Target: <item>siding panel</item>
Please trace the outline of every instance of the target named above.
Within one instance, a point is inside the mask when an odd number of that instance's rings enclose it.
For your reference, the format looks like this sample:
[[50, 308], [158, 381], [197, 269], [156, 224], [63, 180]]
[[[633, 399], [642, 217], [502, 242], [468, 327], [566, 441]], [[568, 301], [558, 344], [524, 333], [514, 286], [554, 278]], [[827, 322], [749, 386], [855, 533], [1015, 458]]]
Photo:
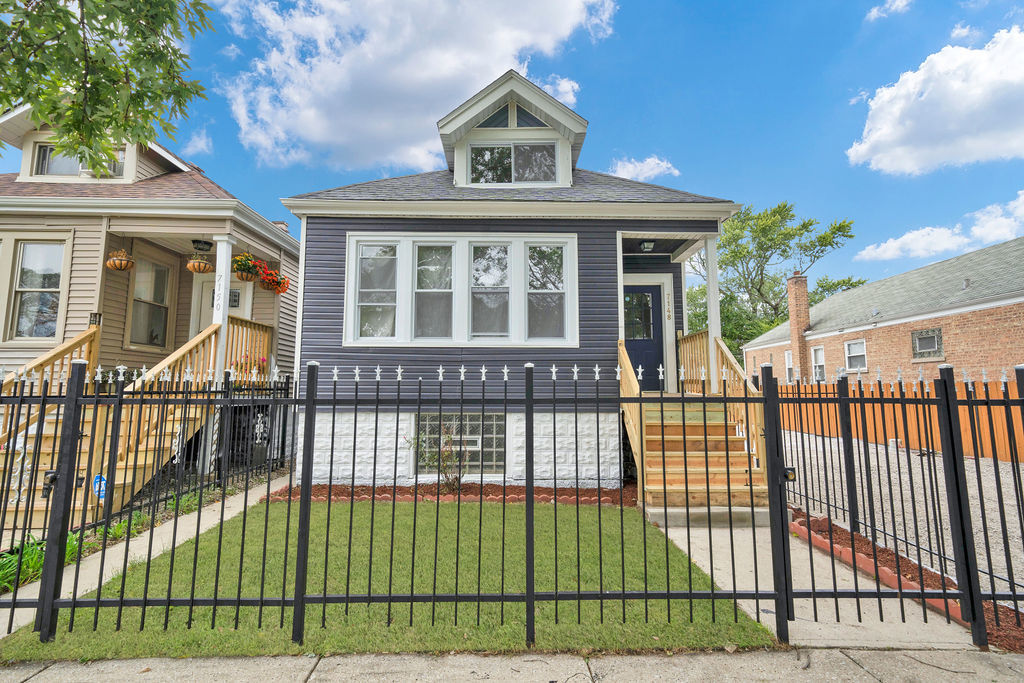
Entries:
[[[379, 364], [390, 369], [401, 363], [407, 379], [436, 378], [438, 365], [445, 365], [448, 377], [457, 376], [457, 367], [464, 365], [473, 371], [466, 376], [479, 378], [478, 368], [483, 364], [496, 370], [506, 363], [513, 371], [510, 375], [509, 395], [521, 395], [523, 388], [523, 363], [532, 362], [537, 366], [538, 385], [551, 375], [545, 370], [554, 364], [564, 368], [562, 376], [566, 376], [574, 363], [588, 370], [598, 365], [605, 370], [604, 378], [612, 379], [617, 360], [618, 312], [616, 261], [616, 230], [638, 230], [638, 226], [598, 221], [521, 220], [517, 221], [360, 219], [311, 218], [306, 221], [306, 267], [304, 283], [301, 362], [319, 361], [327, 372], [335, 365], [350, 377], [352, 368], [357, 365], [367, 371]], [[580, 348], [486, 348], [464, 347], [348, 348], [343, 346], [346, 233], [350, 231], [389, 231], [472, 232], [567, 233], [578, 235]], [[613, 396], [616, 389], [612, 380], [605, 385], [606, 396]], [[643, 222], [642, 230], [658, 229], [656, 222]], [[384, 392], [394, 391], [390, 382], [381, 387]], [[678, 222], [662, 229], [681, 229]], [[572, 391], [567, 383], [563, 389]]]

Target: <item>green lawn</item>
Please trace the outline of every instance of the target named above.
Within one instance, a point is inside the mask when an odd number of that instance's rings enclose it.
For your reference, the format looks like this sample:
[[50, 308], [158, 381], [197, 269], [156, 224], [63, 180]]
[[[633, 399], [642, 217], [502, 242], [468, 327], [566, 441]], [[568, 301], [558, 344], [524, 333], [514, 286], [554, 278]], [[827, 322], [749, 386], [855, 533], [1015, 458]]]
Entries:
[[[195, 608], [190, 629], [187, 606], [147, 608], [141, 631], [142, 608], [124, 608], [120, 630], [116, 629], [117, 608], [101, 608], [96, 631], [91, 607], [76, 610], [74, 629], [69, 633], [70, 609], [62, 609], [55, 643], [41, 644], [29, 627], [0, 641], [2, 659], [93, 659], [154, 656], [191, 656], [410, 651], [440, 652], [453, 650], [503, 652], [524, 650], [525, 609], [522, 603], [505, 603], [503, 624], [499, 603], [488, 603], [478, 604], [460, 604], [456, 626], [454, 604], [416, 603], [410, 616], [409, 603], [393, 603], [389, 626], [387, 604], [356, 604], [308, 605], [305, 643], [300, 647], [291, 642], [291, 610], [275, 607], [259, 608], [242, 607], [236, 629], [234, 607], [218, 607], [214, 626], [212, 607]], [[771, 646], [775, 642], [769, 631], [740, 612], [734, 622], [732, 601], [716, 600], [716, 621], [711, 622], [711, 601], [672, 601], [670, 623], [665, 600], [627, 601], [623, 623], [622, 601], [605, 601], [593, 601], [560, 601], [557, 607], [551, 602], [537, 602], [537, 649], [584, 652]], [[500, 592], [503, 545], [506, 592], [523, 592], [525, 584], [524, 504], [507, 505], [503, 543], [501, 505], [484, 502], [480, 534], [480, 504], [462, 504], [460, 521], [456, 504], [441, 503], [436, 564], [434, 558], [436, 505], [420, 503], [416, 522], [415, 593], [432, 593], [436, 578], [436, 593], [455, 593], [456, 527], [459, 522], [459, 593], [477, 593], [478, 562], [481, 592]], [[622, 556], [627, 590], [644, 589], [644, 525], [637, 509], [624, 510], [625, 551], [620, 543], [619, 508], [600, 507], [602, 552], [598, 550], [598, 506], [582, 506], [578, 520], [574, 506], [558, 505], [558, 588], [576, 591], [578, 563], [582, 590], [617, 589], [622, 585]], [[285, 574], [286, 503], [251, 508], [244, 526], [240, 516], [223, 524], [218, 596], [237, 595], [240, 563], [242, 596], [259, 597], [261, 581], [268, 596], [292, 595], [298, 506], [292, 506], [286, 578]], [[327, 594], [367, 593], [371, 504], [363, 501], [353, 507], [351, 559], [347, 560], [350, 506], [336, 503], [331, 506], [330, 543], [327, 539], [327, 504], [314, 503], [311, 515], [309, 593], [322, 593], [326, 566]], [[410, 592], [414, 505], [377, 503], [374, 516], [372, 592]], [[549, 503], [536, 506], [536, 590], [552, 591], [555, 580], [555, 507]], [[155, 558], [147, 574], [145, 565], [130, 566], [126, 579], [126, 596], [142, 596], [147, 587], [149, 596], [167, 596], [171, 553]], [[195, 595], [212, 596], [218, 565], [218, 529], [200, 535]], [[665, 536], [647, 524], [647, 581], [651, 591], [665, 587]], [[685, 589], [690, 573], [695, 589], [710, 589], [710, 579], [670, 543], [669, 580], [673, 589]], [[191, 589], [194, 542], [190, 541], [173, 552], [172, 596], [188, 597]], [[120, 577], [104, 586], [104, 598], [118, 595]], [[263, 561], [264, 521], [269, 527], [267, 558]], [[579, 528], [581, 561], [577, 563], [577, 523]], [[394, 551], [391, 557], [392, 510], [394, 514]]]

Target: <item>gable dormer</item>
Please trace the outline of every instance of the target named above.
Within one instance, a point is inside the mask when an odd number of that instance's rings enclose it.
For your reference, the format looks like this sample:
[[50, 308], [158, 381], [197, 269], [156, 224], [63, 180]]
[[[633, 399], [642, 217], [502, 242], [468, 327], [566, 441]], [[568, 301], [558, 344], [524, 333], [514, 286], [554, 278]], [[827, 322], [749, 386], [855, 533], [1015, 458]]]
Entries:
[[127, 184], [170, 172], [191, 170], [185, 163], [156, 144], [148, 146], [138, 145], [126, 145], [117, 151], [117, 161], [110, 164], [105, 174], [97, 176], [75, 159], [57, 153], [51, 141], [53, 133], [47, 126], [37, 127], [31, 116], [30, 106], [23, 105], [0, 114], [0, 140], [12, 147], [21, 148], [22, 156], [17, 182]]
[[571, 186], [574, 169], [586, 134], [587, 121], [515, 71], [510, 70], [439, 121], [438, 128], [448, 165], [457, 186], [490, 187], [540, 186]]

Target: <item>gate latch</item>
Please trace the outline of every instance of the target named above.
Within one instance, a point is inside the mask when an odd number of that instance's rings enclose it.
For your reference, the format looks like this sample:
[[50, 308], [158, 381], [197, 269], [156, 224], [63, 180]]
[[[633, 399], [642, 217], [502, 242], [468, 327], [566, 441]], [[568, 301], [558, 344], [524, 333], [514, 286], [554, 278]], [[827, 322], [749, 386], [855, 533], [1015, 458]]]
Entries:
[[797, 479], [795, 467], [785, 467], [783, 470], [783, 477], [786, 482], [793, 482]]
[[51, 490], [55, 484], [58, 477], [56, 470], [46, 470], [44, 474], [41, 493], [41, 497], [45, 499], [49, 497]]

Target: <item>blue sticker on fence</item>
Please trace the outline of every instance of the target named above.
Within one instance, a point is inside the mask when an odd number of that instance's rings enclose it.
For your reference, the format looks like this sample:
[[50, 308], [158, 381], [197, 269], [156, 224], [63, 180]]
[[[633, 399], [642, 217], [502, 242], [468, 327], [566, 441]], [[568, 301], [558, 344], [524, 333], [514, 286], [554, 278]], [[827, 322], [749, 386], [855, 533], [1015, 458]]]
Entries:
[[104, 499], [106, 491], [106, 480], [104, 476], [100, 474], [97, 474], [94, 479], [92, 484], [94, 493], [100, 500]]

